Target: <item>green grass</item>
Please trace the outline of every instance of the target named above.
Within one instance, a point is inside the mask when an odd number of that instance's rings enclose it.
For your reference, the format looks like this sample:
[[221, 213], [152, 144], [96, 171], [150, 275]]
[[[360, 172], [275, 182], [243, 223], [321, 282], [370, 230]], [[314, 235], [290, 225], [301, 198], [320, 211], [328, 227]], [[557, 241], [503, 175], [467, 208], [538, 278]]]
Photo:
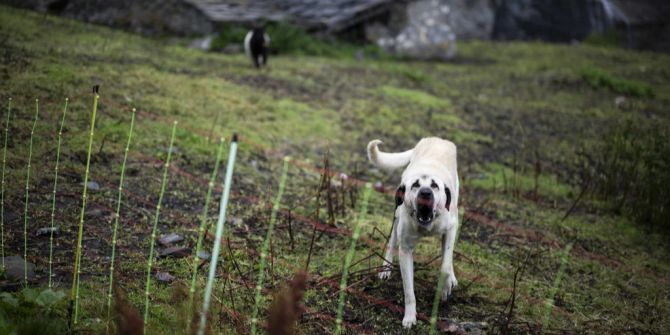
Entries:
[[[319, 166], [328, 150], [332, 169], [369, 182], [381, 181], [391, 188], [399, 182], [400, 171], [389, 173], [371, 168], [365, 156], [365, 144], [376, 137], [384, 141], [383, 150], [396, 151], [410, 149], [421, 137], [434, 135], [451, 139], [458, 145], [461, 205], [467, 209], [455, 255], [455, 267], [459, 285], [448, 305], [439, 305], [439, 319], [488, 322], [491, 332], [497, 331], [511, 293], [514, 272], [530, 250], [529, 266], [517, 285], [517, 298], [511, 326], [515, 332], [540, 331], [545, 301], [550, 296], [565, 244], [574, 243], [546, 330], [595, 333], [630, 332], [663, 334], [670, 330], [668, 235], [642, 224], [626, 210], [616, 213], [607, 199], [587, 193], [567, 218], [563, 218], [579, 193], [589, 157], [602, 164], [607, 161], [593, 153], [605, 146], [624, 120], [632, 125], [628, 139], [655, 137], [668, 143], [667, 132], [649, 132], [649, 128], [670, 129], [670, 56], [590, 45], [557, 45], [534, 42], [491, 43], [474, 41], [460, 43], [457, 60], [441, 63], [353, 57], [359, 46], [331, 45], [333, 53], [279, 53], [262, 72], [251, 68], [245, 56], [200, 52], [163, 40], [149, 39], [92, 25], [3, 7], [0, 11], [0, 79], [0, 99], [13, 98], [8, 140], [4, 216], [21, 209], [35, 98], [40, 98], [40, 119], [36, 126], [31, 177], [29, 233], [48, 220], [62, 98], [70, 97], [60, 156], [57, 211], [62, 233], [54, 238], [54, 291], [71, 285], [73, 243], [76, 235], [90, 121], [90, 85], [101, 84], [101, 97], [92, 148], [91, 179], [101, 184], [101, 190], [89, 193], [90, 210], [100, 205], [114, 208], [132, 106], [138, 108], [131, 153], [128, 158], [118, 245], [118, 283], [128, 294], [129, 305], [139, 310], [143, 305], [145, 268], [164, 158], [173, 121], [179, 121], [170, 176], [158, 229], [160, 234], [175, 232], [186, 238], [182, 245], [194, 248], [218, 138], [237, 132], [241, 138], [222, 252], [223, 265], [213, 289], [211, 330], [230, 335], [249, 326], [260, 250], [271, 214], [271, 195], [276, 193], [283, 156], [291, 155], [293, 162]], [[269, 295], [306, 264], [313, 226], [297, 216], [314, 219], [319, 172], [295, 165], [288, 170], [288, 186], [272, 237], [263, 294]], [[361, 196], [361, 188], [335, 188], [336, 206], [344, 198], [346, 207], [337, 211], [334, 227], [342, 233], [327, 232], [315, 241], [310, 265], [311, 277], [304, 301], [312, 312], [297, 325], [301, 335], [334, 328], [339, 277], [359, 208], [350, 204]], [[393, 197], [373, 191], [348, 280], [354, 290], [402, 307], [402, 287], [398, 270], [385, 283], [372, 279], [385, 238], [391, 226]], [[103, 209], [103, 215], [86, 214], [79, 328], [85, 334], [105, 331], [107, 277], [113, 223]], [[155, 264], [155, 270], [172, 274], [176, 281], [152, 285], [149, 333], [181, 332], [191, 311], [184, 303], [193, 264], [183, 259], [165, 259]], [[349, 291], [342, 324], [357, 324], [376, 333], [398, 333], [403, 315]], [[439, 252], [438, 238], [427, 238], [415, 250], [417, 311], [429, 316], [439, 272], [438, 261], [430, 262]], [[22, 254], [22, 216], [5, 222], [5, 255]], [[31, 238], [27, 255], [43, 279], [48, 268], [48, 239]], [[63, 323], [66, 309], [60, 305], [39, 321]], [[429, 323], [420, 321], [413, 333], [429, 333]], [[318, 220], [328, 223], [327, 206], [322, 203]], [[266, 320], [268, 303], [260, 305], [259, 320]], [[208, 217], [214, 217], [219, 198], [215, 195]], [[291, 244], [287, 212], [293, 213]], [[541, 161], [535, 198], [536, 161]], [[24, 321], [7, 316], [11, 328]], [[208, 236], [203, 240], [207, 250], [214, 240]], [[197, 287], [204, 287], [204, 278], [197, 278]], [[614, 101], [624, 94], [623, 105]]]
[[651, 86], [641, 82], [628, 80], [612, 76], [605, 71], [601, 69], [593, 67], [586, 67], [580, 72], [585, 81], [592, 87], [597, 89], [602, 88], [610, 89], [612, 92], [639, 97], [650, 97], [654, 95], [654, 92]]

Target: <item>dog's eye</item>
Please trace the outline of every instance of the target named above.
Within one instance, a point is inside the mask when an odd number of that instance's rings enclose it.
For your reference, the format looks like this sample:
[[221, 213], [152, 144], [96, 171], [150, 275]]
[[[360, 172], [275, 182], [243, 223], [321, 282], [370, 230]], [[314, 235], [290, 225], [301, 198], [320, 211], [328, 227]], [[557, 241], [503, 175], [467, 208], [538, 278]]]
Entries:
[[418, 180], [416, 180], [411, 186], [412, 188], [416, 188], [420, 187], [420, 184]]
[[436, 189], [440, 188], [439, 187], [437, 183], [436, 184], [434, 180], [432, 180], [431, 183], [431, 188]]

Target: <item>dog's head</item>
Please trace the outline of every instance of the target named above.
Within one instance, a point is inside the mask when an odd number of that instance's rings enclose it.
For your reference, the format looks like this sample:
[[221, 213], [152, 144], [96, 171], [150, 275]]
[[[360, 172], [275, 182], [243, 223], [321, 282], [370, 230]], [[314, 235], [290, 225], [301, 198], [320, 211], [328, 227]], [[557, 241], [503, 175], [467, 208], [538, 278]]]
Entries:
[[445, 209], [449, 211], [451, 200], [451, 191], [441, 179], [435, 176], [427, 175], [420, 175], [405, 179], [396, 192], [396, 207], [404, 204], [409, 207], [411, 215], [423, 228], [430, 228], [434, 219], [441, 209]]

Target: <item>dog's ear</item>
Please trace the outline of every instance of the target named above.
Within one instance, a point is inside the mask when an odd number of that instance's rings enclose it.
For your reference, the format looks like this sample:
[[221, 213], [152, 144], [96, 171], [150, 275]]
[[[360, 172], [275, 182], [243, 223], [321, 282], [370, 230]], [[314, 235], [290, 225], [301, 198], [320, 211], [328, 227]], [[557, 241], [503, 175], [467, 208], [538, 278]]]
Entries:
[[404, 197], [406, 189], [404, 185], [400, 185], [397, 190], [395, 196], [395, 200], [396, 208], [402, 204], [404, 200]]
[[446, 208], [448, 212], [449, 210], [451, 199], [451, 193], [449, 189], [445, 184], [444, 187], [444, 188], [446, 196], [445, 208]]

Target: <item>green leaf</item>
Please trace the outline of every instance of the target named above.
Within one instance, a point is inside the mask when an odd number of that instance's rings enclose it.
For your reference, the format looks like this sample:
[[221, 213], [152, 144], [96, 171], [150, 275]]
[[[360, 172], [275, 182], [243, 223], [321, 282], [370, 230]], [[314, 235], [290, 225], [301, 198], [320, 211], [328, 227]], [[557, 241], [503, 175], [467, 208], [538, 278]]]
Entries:
[[19, 304], [17, 299], [14, 296], [7, 292], [4, 292], [0, 293], [0, 301], [1, 301], [6, 304], [16, 308]]
[[46, 289], [40, 293], [35, 302], [40, 306], [47, 308], [49, 308], [57, 303], [63, 299], [66, 295], [61, 291], [54, 291], [50, 289]]

